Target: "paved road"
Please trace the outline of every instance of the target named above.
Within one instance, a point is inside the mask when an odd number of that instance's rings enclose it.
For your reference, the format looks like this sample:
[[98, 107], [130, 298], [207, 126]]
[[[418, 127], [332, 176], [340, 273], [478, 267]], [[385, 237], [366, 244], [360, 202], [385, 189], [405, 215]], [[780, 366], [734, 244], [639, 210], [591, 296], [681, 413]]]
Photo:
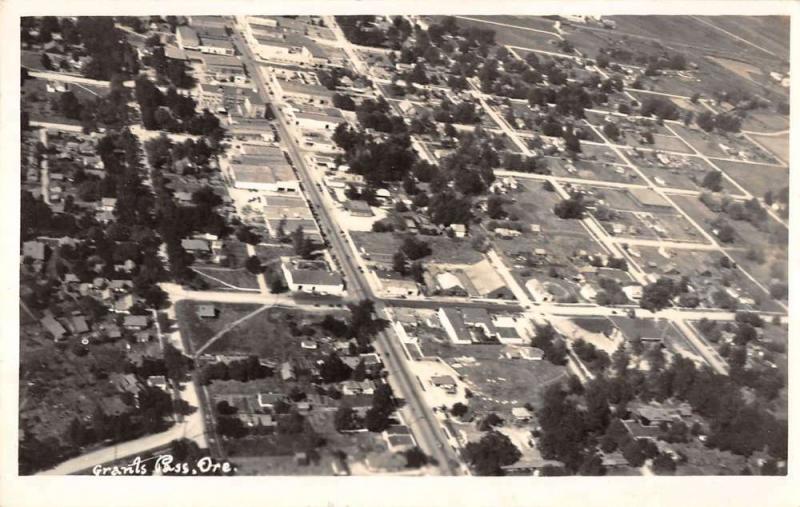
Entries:
[[188, 431], [190, 426], [195, 427], [189, 423], [190, 419], [186, 418], [184, 423], [176, 424], [164, 432], [147, 436], [88, 453], [64, 462], [49, 470], [41, 472], [36, 475], [67, 475], [90, 469], [95, 465], [107, 463], [123, 457], [144, 454], [152, 449], [166, 445], [175, 439], [186, 438], [193, 438], [197, 436]]
[[[405, 400], [410, 413], [409, 424], [418, 442], [425, 452], [436, 458], [442, 471], [447, 474], [455, 474], [459, 471], [451, 462], [454, 458], [430, 408], [426, 405], [417, 391], [415, 382], [408, 370], [400, 344], [383, 332], [376, 340], [375, 347], [381, 355], [389, 373], [389, 380], [397, 394]], [[281, 137], [298, 172], [304, 185], [304, 189], [312, 202], [317, 213], [322, 229], [330, 243], [338, 263], [344, 271], [348, 292], [352, 297], [374, 299], [371, 290], [358, 269], [351, 253], [330, 216], [331, 214], [310, 175], [305, 163], [305, 159], [287, 125], [279, 108], [274, 107]], [[242, 37], [237, 33], [234, 37], [243, 51], [243, 59], [249, 68], [255, 69], [252, 75], [262, 95], [267, 101], [271, 101], [259, 65]], [[365, 71], [365, 66], [357, 58], [355, 51], [345, 39], [332, 17], [326, 17], [326, 23], [333, 31], [358, 70]], [[384, 306], [377, 301], [375, 310], [381, 314]]]
[[[110, 81], [97, 80], [74, 75], [67, 74], [59, 72], [33, 70], [29, 70], [28, 75], [32, 77], [54, 81], [66, 82], [78, 84], [83, 84], [104, 87], [110, 87]], [[135, 87], [134, 81], [130, 80], [123, 82], [124, 86], [131, 88]]]

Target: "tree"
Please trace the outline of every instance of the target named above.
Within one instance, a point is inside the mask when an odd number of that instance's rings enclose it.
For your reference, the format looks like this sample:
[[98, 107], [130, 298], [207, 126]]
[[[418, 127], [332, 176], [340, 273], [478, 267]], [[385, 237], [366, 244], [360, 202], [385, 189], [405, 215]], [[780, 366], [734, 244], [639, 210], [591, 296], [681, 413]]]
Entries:
[[566, 150], [572, 154], [576, 154], [581, 152], [581, 147], [579, 138], [575, 135], [572, 129], [566, 129], [563, 133], [563, 137], [565, 145]]
[[720, 171], [713, 170], [706, 173], [706, 174], [702, 182], [702, 186], [709, 189], [713, 192], [722, 192], [722, 172]]
[[262, 266], [261, 261], [257, 256], [254, 255], [247, 258], [245, 262], [245, 267], [249, 272], [257, 275], [263, 273], [264, 269]]
[[506, 214], [503, 208], [503, 201], [502, 197], [495, 195], [491, 195], [487, 201], [487, 213], [490, 218], [495, 219], [500, 219], [505, 218]]
[[326, 356], [319, 368], [320, 376], [324, 382], [329, 383], [341, 382], [349, 379], [352, 373], [352, 369], [342, 361], [340, 357], [335, 352], [331, 352], [328, 356]]
[[603, 128], [603, 133], [613, 141], [617, 141], [619, 139], [620, 133], [619, 127], [614, 123], [606, 123]]
[[647, 309], [654, 313], [659, 310], [667, 307], [671, 304], [671, 300], [676, 294], [676, 288], [672, 279], [663, 277], [654, 282], [643, 287], [640, 303], [641, 308]]
[[453, 416], [457, 417], [461, 417], [465, 415], [468, 411], [468, 406], [460, 402], [456, 402], [451, 408], [450, 412]]
[[166, 367], [167, 377], [177, 382], [183, 381], [189, 369], [191, 359], [185, 356], [171, 344], [167, 342], [164, 346], [164, 352], [163, 350], [165, 369]]
[[59, 107], [62, 114], [68, 118], [77, 120], [81, 118], [81, 111], [83, 107], [82, 105], [72, 91], [66, 91], [61, 94], [59, 100]]
[[502, 467], [510, 465], [518, 461], [521, 456], [519, 449], [514, 445], [506, 435], [495, 431], [490, 431], [477, 442], [469, 442], [464, 449], [464, 456], [466, 460], [473, 468], [477, 474], [483, 476], [494, 476], [503, 475]]
[[713, 130], [715, 126], [715, 118], [712, 112], [707, 111], [703, 111], [696, 116], [696, 122], [699, 127], [708, 132]]
[[557, 334], [553, 326], [549, 323], [545, 325], [537, 325], [535, 331], [535, 336], [531, 341], [531, 345], [540, 349], [544, 352], [544, 357], [550, 362], [557, 365], [562, 365], [566, 364], [567, 349], [565, 343]]
[[374, 302], [370, 300], [364, 299], [355, 304], [349, 304], [348, 307], [351, 313], [349, 328], [351, 336], [354, 336], [359, 344], [363, 347], [368, 345], [376, 335], [388, 326], [388, 321], [374, 317]]
[[404, 254], [409, 259], [413, 261], [428, 256], [432, 254], [432, 250], [427, 242], [420, 240], [413, 236], [407, 236], [401, 247], [400, 252]]
[[408, 259], [402, 250], [398, 250], [393, 257], [393, 270], [401, 275], [405, 275], [407, 271], [407, 263]]
[[429, 460], [428, 456], [418, 447], [414, 447], [403, 452], [403, 454], [406, 460], [406, 468], [419, 468], [428, 464]]
[[554, 213], [560, 218], [565, 219], [582, 219], [586, 208], [582, 194], [575, 193], [567, 199], [561, 201], [556, 204], [553, 209]]
[[305, 237], [303, 229], [299, 224], [291, 236], [293, 247], [296, 255], [303, 257], [305, 259], [309, 258], [315, 249], [315, 245], [311, 239]]
[[479, 428], [482, 431], [488, 431], [495, 427], [503, 425], [504, 420], [500, 417], [494, 412], [490, 412], [480, 423]]
[[333, 103], [334, 107], [345, 110], [350, 111], [355, 111], [356, 107], [355, 103], [349, 95], [338, 93], [333, 94]]
[[355, 411], [350, 407], [344, 406], [340, 406], [337, 410], [334, 416], [334, 423], [336, 430], [340, 432], [345, 431], [352, 431], [360, 428], [361, 427], [359, 419]]
[[424, 283], [424, 268], [423, 264], [419, 261], [412, 262], [408, 272], [409, 276], [416, 282], [421, 284]]
[[42, 66], [47, 70], [53, 70], [53, 65], [51, 60], [47, 53], [43, 52], [40, 61]]

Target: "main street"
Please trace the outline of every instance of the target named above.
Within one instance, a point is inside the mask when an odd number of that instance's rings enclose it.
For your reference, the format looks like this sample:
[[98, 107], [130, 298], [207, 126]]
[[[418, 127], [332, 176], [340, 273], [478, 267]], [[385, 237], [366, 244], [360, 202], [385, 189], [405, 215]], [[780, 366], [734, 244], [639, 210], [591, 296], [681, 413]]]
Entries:
[[[389, 380], [394, 390], [406, 403], [406, 421], [423, 450], [436, 459], [442, 472], [448, 475], [457, 475], [460, 471], [457, 458], [448, 443], [432, 410], [427, 406], [417, 388], [417, 380], [409, 370], [401, 344], [386, 332], [380, 333], [374, 344], [381, 356], [389, 374]], [[375, 299], [369, 286], [353, 260], [353, 255], [340, 235], [322, 196], [313, 181], [303, 155], [279, 107], [272, 105], [278, 124], [279, 134], [302, 181], [307, 195], [312, 202], [322, 229], [345, 276], [348, 292], [355, 299]], [[259, 65], [238, 29], [233, 38], [242, 53], [242, 59], [248, 67], [260, 93], [266, 102], [273, 103]], [[331, 27], [348, 55], [355, 55], [355, 51], [346, 40], [334, 20], [326, 18], [326, 24]], [[384, 306], [376, 300], [376, 312], [382, 315]]]

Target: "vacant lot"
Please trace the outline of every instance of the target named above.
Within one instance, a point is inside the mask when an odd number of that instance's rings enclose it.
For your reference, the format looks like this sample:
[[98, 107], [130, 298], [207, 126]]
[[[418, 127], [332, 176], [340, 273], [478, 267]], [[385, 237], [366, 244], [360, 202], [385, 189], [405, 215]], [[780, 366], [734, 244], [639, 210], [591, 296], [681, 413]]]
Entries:
[[771, 191], [775, 192], [789, 185], [789, 169], [775, 166], [759, 164], [759, 165], [729, 161], [716, 161], [715, 164], [722, 170], [743, 187], [755, 196], [762, 197], [767, 191]]
[[[458, 18], [457, 22], [460, 27], [468, 28], [473, 26], [483, 29], [490, 29], [495, 31], [495, 41], [499, 44], [517, 46], [525, 48], [555, 52], [561, 52], [554, 43], [560, 39], [555, 35], [507, 26], [501, 26], [489, 23]], [[553, 32], [552, 25], [544, 31]], [[487, 18], [494, 21], [494, 17]]]
[[777, 161], [774, 156], [755, 144], [742, 137], [706, 132], [698, 128], [688, 128], [682, 125], [673, 124], [669, 127], [686, 142], [706, 156], [720, 158], [735, 158], [739, 152], [744, 152], [750, 161], [757, 162], [776, 163]]
[[[324, 316], [322, 312], [310, 314], [303, 311], [273, 307], [262, 311], [241, 322], [213, 343], [206, 351], [211, 354], [239, 353], [255, 355], [277, 361], [281, 361], [296, 357], [306, 356], [309, 351], [300, 349], [300, 340], [322, 337], [315, 324]], [[262, 308], [258, 305], [240, 304], [215, 304], [218, 310], [218, 316], [213, 319], [202, 319], [195, 314], [197, 306], [205, 303], [190, 301], [181, 301], [175, 307], [181, 331], [186, 334], [192, 346], [192, 350], [196, 350], [221, 331], [227, 328], [234, 322]]]
[[504, 345], [453, 345], [449, 343], [439, 343], [423, 339], [422, 346], [426, 355], [439, 355], [456, 369], [474, 395], [470, 400], [470, 406], [481, 412], [495, 411], [510, 417], [511, 406], [520, 406], [529, 402], [538, 407], [540, 391], [551, 383], [566, 379], [566, 368], [553, 365], [546, 361], [530, 361], [515, 359], [507, 359], [503, 354]]
[[575, 318], [571, 320], [581, 328], [593, 333], [602, 333], [604, 334], [613, 332], [614, 327], [613, 323], [609, 319], [602, 317], [596, 318], [586, 317], [588, 318], [581, 317], [583, 318]]
[[[657, 185], [662, 187], [693, 190], [702, 190], [702, 182], [706, 174], [714, 169], [700, 157], [692, 156], [668, 155], [672, 165], [668, 166], [663, 165], [652, 152], [641, 152], [638, 156], [632, 155], [631, 160], [643, 173]], [[722, 184], [722, 191], [736, 196], [742, 193], [732, 182], [723, 177]]]
[[775, 156], [783, 162], [785, 163], [789, 163], [790, 152], [789, 151], [789, 136], [788, 133], [782, 136], [765, 136], [751, 135], [752, 139], [763, 146]]
[[788, 129], [790, 125], [789, 117], [772, 111], [759, 112], [757, 110], [748, 113], [743, 122], [742, 127], [744, 130], [769, 132], [780, 131]]
[[203, 279], [212, 287], [226, 289], [259, 289], [257, 277], [253, 274], [244, 269], [238, 268], [225, 268], [213, 266], [194, 265], [193, 269], [203, 275]]
[[620, 330], [627, 340], [631, 340], [639, 338], [644, 340], [649, 339], [683, 338], [681, 334], [668, 320], [663, 320], [644, 318], [634, 318], [611, 316], [609, 320]]
[[[471, 247], [468, 239], [458, 239], [445, 236], [428, 236], [418, 235], [417, 239], [428, 243], [433, 253], [428, 257], [422, 260], [442, 263], [463, 264], [471, 264], [482, 260], [482, 255]], [[368, 254], [368, 259], [376, 262], [391, 263], [393, 255], [401, 248], [403, 241], [403, 235], [394, 233], [379, 233], [350, 231], [356, 245]]]

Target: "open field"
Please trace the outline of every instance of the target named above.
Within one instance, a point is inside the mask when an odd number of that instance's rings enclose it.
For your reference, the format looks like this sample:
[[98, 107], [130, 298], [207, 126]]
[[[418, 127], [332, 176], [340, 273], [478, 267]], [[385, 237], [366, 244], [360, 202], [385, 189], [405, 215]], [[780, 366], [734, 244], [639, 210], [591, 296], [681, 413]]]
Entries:
[[709, 133], [697, 128], [688, 128], [682, 125], [673, 124], [669, 127], [688, 143], [700, 152], [709, 157], [731, 158], [733, 153], [743, 152], [747, 154], [747, 159], [753, 162], [759, 162], [776, 163], [774, 156], [740, 135], [722, 135], [715, 133]]
[[[560, 39], [555, 35], [551, 35], [544, 33], [527, 30], [523, 28], [516, 28], [509, 26], [501, 26], [489, 23], [458, 18], [457, 22], [460, 27], [468, 28], [472, 26], [484, 29], [490, 29], [495, 31], [495, 41], [501, 45], [509, 45], [546, 51], [559, 53], [561, 52], [554, 43]], [[494, 16], [485, 18], [493, 21], [502, 22], [496, 20]], [[553, 32], [552, 25], [544, 30]]]
[[715, 161], [716, 165], [743, 187], [755, 196], [762, 197], [768, 191], [776, 192], [789, 185], [789, 169], [785, 168], [768, 165], [756, 165], [731, 161]]
[[[493, 15], [489, 16], [467, 16], [479, 19], [483, 19], [491, 21], [510, 25], [555, 33], [554, 20], [538, 16], [499, 15]], [[503, 27], [495, 25], [498, 29]]]
[[564, 220], [557, 217], [553, 211], [553, 207], [561, 200], [555, 192], [548, 192], [542, 188], [542, 183], [530, 181], [519, 181], [518, 186], [518, 191], [507, 194], [508, 197], [514, 198], [515, 202], [504, 207], [509, 216], [516, 216], [522, 224], [539, 224], [543, 233], [558, 232], [583, 232], [583, 227], [579, 222], [572, 220]]
[[[301, 311], [273, 307], [260, 312], [242, 322], [218, 340], [205, 351], [211, 354], [238, 353], [255, 355], [280, 361], [295, 357], [305, 356], [309, 351], [300, 349], [300, 340], [320, 337], [315, 324], [322, 318], [322, 314], [309, 315]], [[181, 301], [176, 306], [177, 317], [182, 331], [187, 334], [192, 346], [192, 350], [196, 350], [216, 334], [234, 322], [259, 309], [261, 305], [239, 304], [214, 304], [218, 309], [218, 316], [213, 319], [202, 319], [195, 314], [197, 306], [204, 303], [191, 301]]]
[[780, 131], [788, 129], [790, 125], [790, 121], [788, 116], [779, 114], [773, 111], [763, 112], [756, 110], [748, 113], [744, 119], [742, 125], [743, 130], [760, 131], [769, 132]]
[[[193, 269], [205, 275], [203, 278], [211, 285], [217, 284], [222, 288], [231, 288], [225, 284], [244, 289], [259, 289], [258, 281], [255, 275], [244, 269], [239, 269], [223, 268], [212, 266], [193, 265]], [[214, 281], [214, 279], [221, 281], [222, 283]]]
[[789, 34], [789, 17], [770, 16], [752, 17], [744, 18], [740, 16], [661, 16], [625, 15], [609, 17], [617, 22], [616, 33], [646, 39], [655, 40], [678, 51], [697, 53], [722, 53], [746, 58], [769, 59], [770, 55], [725, 34], [703, 23], [703, 21], [710, 22], [755, 44], [778, 54], [788, 61]]
[[781, 161], [788, 164], [790, 155], [789, 149], [790, 145], [789, 140], [789, 135], [788, 133], [782, 136], [767, 136], [749, 135], [753, 140], [761, 145], [768, 150]]
[[[669, 155], [669, 167], [657, 159], [656, 154], [651, 152], [639, 152], [639, 156], [630, 149], [628, 153], [633, 164], [657, 185], [664, 187], [699, 191], [703, 190], [701, 185], [704, 178], [707, 173], [714, 170], [712, 166], [699, 157], [691, 156]], [[723, 178], [722, 183], [722, 191], [736, 196], [741, 193], [737, 187], [727, 179]]]
[[636, 183], [637, 175], [627, 168], [622, 166], [607, 162], [590, 161], [581, 159], [573, 162], [561, 157], [546, 156], [547, 166], [554, 176], [577, 178], [591, 180], [605, 181], [617, 183], [627, 183], [632, 182]]
[[[459, 239], [442, 236], [419, 236], [419, 239], [428, 243], [433, 252], [431, 256], [424, 258], [422, 261], [458, 264], [471, 264], [482, 260], [482, 255], [471, 247], [468, 239]], [[393, 255], [399, 250], [403, 241], [403, 235], [392, 233], [381, 233], [350, 231], [353, 239], [357, 246], [364, 249], [369, 256], [369, 260], [391, 264]]]
[[611, 333], [615, 327], [611, 321], [604, 317], [583, 317], [579, 318], [574, 318], [570, 320], [583, 329], [593, 333]]
[[[539, 406], [538, 395], [545, 386], [560, 379], [566, 381], [566, 368], [553, 365], [545, 360], [529, 361], [517, 359], [507, 359], [503, 354], [504, 345], [471, 345], [467, 346], [436, 342], [426, 338], [422, 343], [423, 352], [427, 355], [438, 355], [455, 368], [474, 395], [470, 400], [470, 406], [480, 412], [494, 411], [503, 417], [510, 417], [510, 408], [528, 403]], [[474, 358], [474, 362], [464, 358]]]

